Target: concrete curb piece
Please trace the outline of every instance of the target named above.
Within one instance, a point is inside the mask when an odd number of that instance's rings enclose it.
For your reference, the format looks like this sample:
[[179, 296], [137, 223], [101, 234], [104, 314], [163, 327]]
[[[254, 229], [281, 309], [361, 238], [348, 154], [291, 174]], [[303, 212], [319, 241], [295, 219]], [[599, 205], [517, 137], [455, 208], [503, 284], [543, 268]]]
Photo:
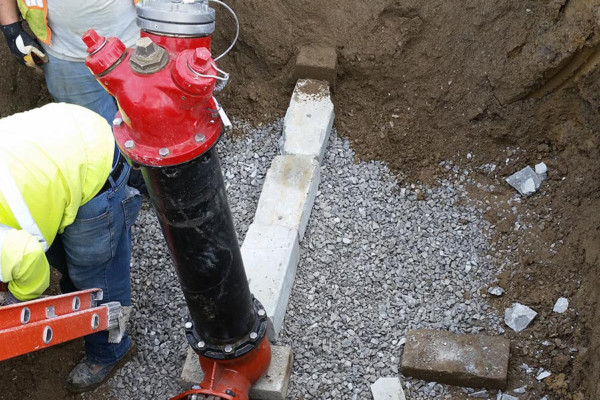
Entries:
[[281, 330], [299, 259], [298, 230], [286, 228], [286, 227], [253, 223], [249, 228], [244, 242], [241, 248], [241, 252], [252, 294], [259, 299], [273, 323], [275, 340]]
[[[247, 232], [241, 251], [251, 291], [262, 304], [273, 323], [275, 339], [281, 330], [299, 259], [299, 243], [303, 238], [320, 182], [320, 162], [323, 157], [334, 119], [333, 108], [327, 82], [307, 80], [300, 80], [297, 84], [285, 118], [284, 125], [282, 155], [275, 157], [267, 173], [253, 222]], [[272, 346], [272, 362], [265, 376], [251, 389], [250, 398], [260, 400], [284, 400], [287, 394], [293, 357], [290, 347]], [[203, 375], [197, 356], [190, 347], [181, 376], [182, 387], [188, 388], [201, 382]]]
[[315, 159], [309, 156], [299, 155], [284, 155], [275, 157], [267, 173], [266, 178], [260, 198], [254, 220], [257, 224], [266, 225], [282, 226], [291, 229], [297, 229], [300, 242], [306, 229], [320, 180], [320, 166]]
[[[250, 394], [250, 398], [256, 400], [285, 400], [288, 388], [293, 360], [293, 355], [290, 347], [284, 346], [272, 346], [272, 357], [270, 366], [265, 374], [251, 389]], [[200, 366], [198, 356], [189, 347], [186, 360], [180, 380], [181, 385], [186, 391], [203, 380], [204, 374]]]
[[317, 158], [318, 162], [322, 161], [334, 120], [334, 107], [330, 97], [328, 82], [305, 79], [301, 79], [297, 83], [284, 119], [283, 137], [284, 143], [282, 150], [283, 154], [307, 155]]

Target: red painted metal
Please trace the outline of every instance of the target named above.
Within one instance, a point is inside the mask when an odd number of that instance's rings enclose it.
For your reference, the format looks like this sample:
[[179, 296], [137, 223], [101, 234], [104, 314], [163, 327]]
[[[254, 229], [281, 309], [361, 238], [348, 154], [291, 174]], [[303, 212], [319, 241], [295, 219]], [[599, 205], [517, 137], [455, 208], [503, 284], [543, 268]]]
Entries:
[[[115, 38], [110, 38], [105, 46], [100, 48], [86, 59], [86, 64], [110, 94], [116, 98], [119, 106], [117, 117], [122, 119], [124, 123], [113, 125], [113, 133], [121, 151], [135, 163], [151, 166], [169, 166], [179, 164], [195, 158], [211, 148], [217, 140], [222, 130], [222, 124], [212, 95], [215, 85], [216, 79], [197, 75], [217, 75], [209, 50], [202, 45], [210, 44], [210, 40], [189, 40], [188, 45], [200, 45], [199, 55], [194, 47], [181, 51], [185, 39], [180, 38], [162, 37], [157, 43], [165, 48], [169, 55], [169, 62], [166, 67], [157, 72], [149, 74], [136, 73], [130, 68], [129, 61], [134, 49], [124, 50], [117, 58], [114, 49], [120, 46], [107, 46], [113, 41], [120, 41]], [[93, 31], [87, 31], [86, 36], [91, 46], [96, 46]], [[204, 73], [200, 71], [192, 71], [200, 63], [209, 64]], [[144, 34], [154, 40], [159, 36]], [[198, 60], [205, 57], [208, 53], [208, 60]]]
[[30, 317], [28, 321], [32, 323], [45, 320], [48, 314], [48, 307], [52, 307], [51, 313], [56, 316], [62, 316], [73, 312], [86, 310], [95, 307], [94, 299], [102, 292], [97, 289], [90, 289], [57, 296], [47, 297], [3, 307], [0, 307], [0, 331], [16, 326], [20, 325], [22, 309], [27, 306]]
[[[4, 330], [0, 330], [0, 361], [28, 353], [91, 334], [100, 331], [106, 330], [108, 326], [108, 307], [103, 305], [99, 307], [51, 319]], [[51, 340], [45, 343], [44, 338], [50, 328], [51, 330]], [[91, 321], [97, 317], [97, 328], [93, 329]]]
[[[114, 136], [121, 151], [127, 158], [149, 170], [155, 170], [149, 167], [170, 167], [193, 160], [210, 150], [222, 132], [222, 124], [213, 95], [216, 81], [217, 70], [210, 53], [210, 36], [200, 37], [180, 37], [142, 32], [140, 36], [149, 38], [168, 53], [168, 64], [162, 68], [146, 60], [153, 59], [151, 47], [145, 42], [135, 58], [135, 72], [129, 63], [136, 49], [127, 49], [118, 54], [121, 45], [109, 45], [115, 38], [109, 38], [104, 46], [97, 44], [103, 40], [93, 31], [88, 31], [85, 35], [90, 54], [86, 60], [86, 64], [108, 92], [116, 98], [119, 108], [113, 128]], [[205, 375], [200, 388], [177, 395], [172, 400], [183, 399], [194, 394], [214, 395], [227, 400], [247, 400], [250, 388], [266, 371], [270, 363], [271, 353], [269, 341], [265, 336], [256, 347], [242, 356], [225, 360], [210, 359], [200, 355], [200, 363]], [[141, 54], [143, 63], [149, 62], [145, 67], [139, 64]], [[177, 173], [178, 169], [172, 168], [169, 173]]]
[[200, 357], [200, 364], [205, 374], [199, 389], [193, 389], [180, 394], [170, 399], [177, 400], [186, 399], [190, 396], [195, 394], [212, 395], [228, 400], [248, 400], [248, 395], [251, 385], [255, 383], [267, 370], [271, 360], [271, 351], [269, 342], [266, 336], [254, 350], [243, 356], [228, 360], [215, 360], [204, 357]]
[[95, 306], [95, 296], [102, 292], [97, 289], [91, 289], [79, 292], [14, 304], [0, 308], [0, 361], [45, 348], [107, 329], [109, 322], [109, 310], [107, 305]]

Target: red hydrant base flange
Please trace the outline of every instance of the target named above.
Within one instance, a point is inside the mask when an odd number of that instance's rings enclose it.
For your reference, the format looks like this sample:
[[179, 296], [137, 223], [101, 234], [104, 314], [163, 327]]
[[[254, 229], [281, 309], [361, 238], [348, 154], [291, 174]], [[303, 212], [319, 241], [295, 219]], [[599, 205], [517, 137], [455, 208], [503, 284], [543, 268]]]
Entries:
[[215, 360], [200, 356], [200, 364], [205, 374], [203, 380], [200, 384], [200, 388], [187, 391], [170, 399], [177, 400], [186, 399], [190, 396], [196, 394], [211, 395], [219, 397], [226, 400], [248, 400], [249, 392], [251, 387], [268, 369], [271, 359], [271, 349], [270, 344], [266, 336], [265, 336], [259, 345], [252, 351], [244, 356], [228, 360]]

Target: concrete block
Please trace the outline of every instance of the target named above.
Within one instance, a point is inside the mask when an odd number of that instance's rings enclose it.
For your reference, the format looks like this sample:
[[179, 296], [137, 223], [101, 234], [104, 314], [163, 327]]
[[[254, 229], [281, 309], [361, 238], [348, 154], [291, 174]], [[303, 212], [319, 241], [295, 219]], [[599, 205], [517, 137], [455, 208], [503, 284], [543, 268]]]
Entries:
[[370, 386], [373, 397], [374, 400], [406, 400], [406, 398], [400, 382], [400, 379], [396, 377], [392, 378], [379, 378], [375, 383]]
[[269, 368], [263, 377], [251, 388], [249, 398], [256, 400], [285, 400], [288, 389], [293, 361], [293, 354], [291, 348], [287, 346], [272, 346], [272, 358]]
[[277, 337], [282, 327], [299, 260], [298, 230], [281, 226], [265, 225], [253, 223], [249, 229], [241, 249], [242, 256], [251, 291], [256, 298], [261, 302], [273, 324], [275, 339]]
[[[290, 347], [284, 346], [272, 346], [272, 358], [270, 366], [264, 376], [251, 388], [250, 395], [250, 399], [257, 400], [285, 400], [287, 394], [293, 360], [293, 354]], [[191, 348], [189, 348], [180, 381], [182, 388], [187, 390], [201, 382], [204, 375], [199, 363], [198, 357]]]
[[266, 225], [281, 226], [298, 231], [299, 242], [302, 240], [310, 215], [320, 180], [320, 166], [316, 160], [310, 156], [294, 155], [276, 156], [267, 173], [263, 189], [258, 204], [254, 220], [257, 224]]
[[333, 89], [335, 87], [337, 71], [337, 57], [336, 50], [331, 47], [307, 46], [302, 46], [297, 56], [293, 75], [294, 80], [303, 79], [311, 79], [327, 81]]
[[328, 142], [334, 119], [334, 107], [330, 97], [329, 89], [326, 82], [310, 80], [298, 80], [284, 119], [282, 154], [308, 155], [316, 158], [321, 162]]
[[504, 389], [507, 383], [508, 364], [510, 349], [510, 342], [507, 338], [478, 335], [458, 335], [450, 332], [422, 329], [408, 331], [402, 362], [402, 373], [406, 376], [411, 376], [419, 379], [475, 388]]

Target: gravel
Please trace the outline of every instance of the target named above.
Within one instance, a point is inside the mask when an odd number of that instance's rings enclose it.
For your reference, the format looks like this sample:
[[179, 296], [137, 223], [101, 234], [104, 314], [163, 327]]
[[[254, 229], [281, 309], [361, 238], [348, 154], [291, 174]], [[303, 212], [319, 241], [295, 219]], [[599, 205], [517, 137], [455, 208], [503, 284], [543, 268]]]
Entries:
[[[355, 156], [348, 141], [339, 138], [333, 133], [322, 167], [322, 180], [301, 250], [301, 259], [279, 343], [292, 346], [295, 356], [288, 399], [372, 399], [369, 387], [379, 378], [400, 376], [408, 399], [441, 399], [449, 392], [447, 386], [402, 377], [399, 368], [406, 331], [412, 328], [444, 329], [461, 333], [501, 333], [500, 318], [493, 314], [485, 298], [495, 272], [493, 261], [486, 253], [488, 249], [489, 227], [480, 210], [468, 204], [465, 186], [468, 176], [456, 167], [449, 169], [449, 178], [432, 187], [399, 183], [383, 162], [355, 162]], [[165, 399], [181, 392], [178, 381], [187, 351], [183, 328], [187, 311], [156, 217], [146, 201], [133, 231], [132, 284], [135, 310], [130, 325], [130, 333], [138, 345], [139, 354], [112, 378], [112, 395], [118, 399]], [[272, 159], [277, 153], [282, 124], [278, 121], [272, 125], [255, 127], [237, 122], [234, 130], [245, 132], [243, 136], [226, 135], [218, 145], [231, 207], [240, 242], [252, 220], [266, 173]]]

